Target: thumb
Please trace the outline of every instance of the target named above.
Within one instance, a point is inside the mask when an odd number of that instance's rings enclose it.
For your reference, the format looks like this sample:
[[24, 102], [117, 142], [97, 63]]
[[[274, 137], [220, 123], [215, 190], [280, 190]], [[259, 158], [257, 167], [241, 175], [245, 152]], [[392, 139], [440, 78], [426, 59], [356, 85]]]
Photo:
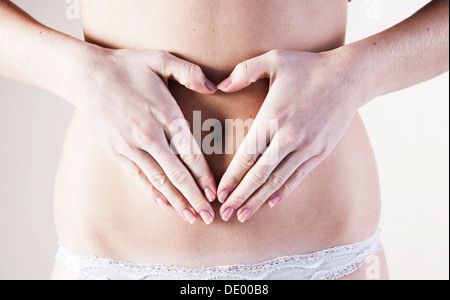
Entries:
[[164, 63], [161, 72], [163, 76], [168, 79], [172, 79], [178, 82], [183, 85], [187, 88], [201, 94], [213, 94], [218, 91], [216, 85], [209, 80], [204, 73], [201, 68], [197, 65], [181, 59], [169, 54]]
[[219, 90], [228, 93], [232, 93], [243, 89], [260, 80], [264, 78], [271, 78], [274, 72], [274, 57], [276, 54], [272, 51], [252, 59], [243, 62], [237, 65], [236, 67], [230, 75], [230, 76], [223, 81], [217, 86]]

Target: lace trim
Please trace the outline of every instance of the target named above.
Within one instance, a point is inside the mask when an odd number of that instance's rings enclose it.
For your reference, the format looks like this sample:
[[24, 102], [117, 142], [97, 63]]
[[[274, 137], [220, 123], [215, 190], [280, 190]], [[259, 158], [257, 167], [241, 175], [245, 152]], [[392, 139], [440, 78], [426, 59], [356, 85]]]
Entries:
[[[335, 280], [351, 274], [362, 266], [368, 257], [378, 252], [381, 248], [379, 237], [379, 229], [375, 234], [362, 242], [349, 245], [340, 246], [315, 253], [303, 255], [298, 255], [278, 258], [260, 263], [249, 265], [236, 265], [201, 268], [188, 268], [161, 264], [159, 265], [137, 264], [109, 259], [76, 255], [60, 245], [55, 257], [62, 262], [72, 275], [81, 280], [108, 280], [117, 277], [121, 279], [140, 280], [146, 280], [158, 277], [168, 278], [178, 280], [212, 280], [224, 278], [229, 278], [245, 280], [261, 280], [273, 273], [281, 270], [290, 269], [308, 270], [312, 275], [307, 279], [316, 280]], [[332, 268], [321, 268], [328, 263]]]

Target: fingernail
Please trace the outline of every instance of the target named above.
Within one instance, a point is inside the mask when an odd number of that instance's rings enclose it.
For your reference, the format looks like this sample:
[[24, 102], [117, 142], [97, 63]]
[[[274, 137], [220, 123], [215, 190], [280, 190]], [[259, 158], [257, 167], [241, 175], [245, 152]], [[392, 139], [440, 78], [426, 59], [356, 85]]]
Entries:
[[160, 197], [156, 198], [156, 202], [164, 211], [167, 207], [167, 205], [165, 201]]
[[196, 217], [194, 213], [192, 213], [192, 211], [188, 209], [185, 209], [182, 213], [186, 220], [191, 224], [192, 224], [196, 221]]
[[252, 210], [247, 208], [248, 209], [246, 209], [238, 216], [238, 220], [242, 223], [243, 223], [247, 220], [248, 220], [252, 213]]
[[214, 84], [208, 80], [206, 80], [205, 83], [204, 83], [207, 89], [215, 93], [215, 91], [216, 93], [218, 89], [215, 84]]
[[212, 190], [208, 187], [204, 189], [204, 192], [206, 196], [209, 201], [210, 202], [211, 202], [215, 201], [216, 197], [216, 196]]
[[205, 211], [201, 211], [200, 214], [200, 215], [202, 219], [206, 225], [210, 225], [213, 221], [213, 217], [212, 216], [209, 212]]
[[224, 203], [227, 199], [230, 194], [230, 191], [226, 189], [227, 190], [224, 190], [219, 194], [218, 199], [220, 203]]
[[273, 208], [281, 201], [281, 197], [280, 196], [276, 196], [272, 198], [269, 202], [269, 206], [272, 208]]
[[222, 219], [227, 222], [228, 221], [230, 220], [235, 210], [236, 209], [234, 209], [230, 207], [226, 209], [222, 215]]
[[227, 79], [220, 84], [219, 84], [217, 88], [221, 90], [226, 89], [232, 84], [232, 82], [231, 78], [227, 78]]

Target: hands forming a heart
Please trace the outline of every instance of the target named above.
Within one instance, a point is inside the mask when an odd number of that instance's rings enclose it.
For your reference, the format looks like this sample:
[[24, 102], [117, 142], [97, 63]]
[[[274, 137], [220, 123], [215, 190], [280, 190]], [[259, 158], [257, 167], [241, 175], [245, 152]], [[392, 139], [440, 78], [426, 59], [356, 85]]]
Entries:
[[[358, 108], [352, 80], [342, 71], [345, 61], [341, 54], [275, 50], [239, 64], [228, 78], [216, 87], [204, 74], [199, 66], [162, 51], [112, 50], [102, 50], [90, 63], [92, 74], [88, 88], [83, 91], [84, 100], [78, 106], [94, 129], [105, 152], [127, 171], [146, 194], [164, 208], [171, 206], [187, 221], [192, 224], [199, 215], [207, 225], [214, 221], [214, 211], [210, 203], [218, 199], [222, 204], [220, 213], [223, 220], [228, 221], [235, 213], [241, 222], [247, 221], [265, 202], [273, 207], [288, 196], [333, 150], [350, 124]], [[270, 90], [249, 132], [223, 177], [218, 187], [207, 163], [187, 124], [182, 135], [170, 125], [184, 117], [167, 86], [168, 79], [175, 81], [198, 93], [211, 95], [220, 90], [226, 93], [234, 93], [263, 78], [270, 78]], [[258, 124], [268, 120], [277, 120], [278, 127], [270, 134], [256, 130]], [[171, 148], [169, 141], [176, 135], [182, 142], [174, 144], [176, 149]], [[250, 145], [261, 145], [254, 151]]]

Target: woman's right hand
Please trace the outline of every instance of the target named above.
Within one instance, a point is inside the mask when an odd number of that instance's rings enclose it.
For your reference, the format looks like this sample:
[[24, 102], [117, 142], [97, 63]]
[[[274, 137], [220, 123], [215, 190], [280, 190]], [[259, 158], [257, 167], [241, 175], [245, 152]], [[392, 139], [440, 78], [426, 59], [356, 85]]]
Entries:
[[192, 135], [189, 127], [177, 103], [168, 89], [168, 80], [175, 80], [193, 91], [203, 94], [214, 94], [217, 90], [214, 84], [206, 78], [200, 67], [176, 57], [166, 52], [157, 50], [112, 50], [94, 47], [86, 57], [86, 62], [77, 74], [83, 74], [73, 80], [67, 96], [80, 111], [96, 135], [98, 140], [105, 152], [125, 170], [143, 190], [146, 194], [163, 207], [170, 205], [187, 221], [192, 224], [199, 215], [207, 225], [214, 220], [214, 211], [210, 203], [216, 199], [216, 182], [197, 143]]

